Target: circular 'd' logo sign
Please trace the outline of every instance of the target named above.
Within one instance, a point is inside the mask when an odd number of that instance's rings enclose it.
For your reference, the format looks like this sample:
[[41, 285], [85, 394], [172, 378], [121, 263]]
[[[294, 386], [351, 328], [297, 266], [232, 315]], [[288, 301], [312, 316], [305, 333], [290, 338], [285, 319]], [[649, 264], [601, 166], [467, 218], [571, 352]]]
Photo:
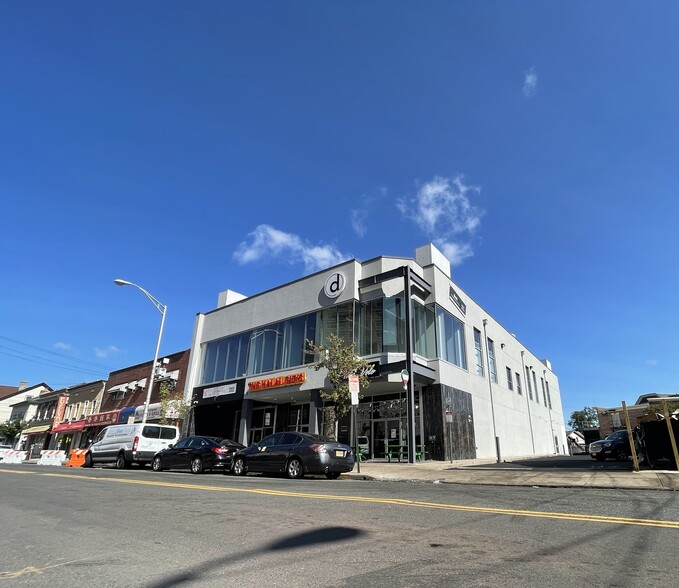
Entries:
[[345, 288], [346, 284], [346, 279], [343, 273], [337, 272], [328, 277], [324, 287], [324, 292], [327, 297], [331, 298], [335, 298], [339, 296]]

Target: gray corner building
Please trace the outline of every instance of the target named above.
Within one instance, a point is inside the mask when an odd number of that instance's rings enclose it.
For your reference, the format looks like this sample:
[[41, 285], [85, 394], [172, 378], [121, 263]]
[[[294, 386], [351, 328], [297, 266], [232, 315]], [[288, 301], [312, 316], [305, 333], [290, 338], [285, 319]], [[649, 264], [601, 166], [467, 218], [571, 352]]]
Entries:
[[355, 343], [357, 353], [370, 362], [370, 387], [363, 391], [354, 425], [347, 415], [336, 424], [335, 438], [350, 445], [358, 435], [367, 446], [368, 458], [380, 459], [392, 453], [394, 447], [403, 447], [403, 458], [444, 460], [491, 459], [565, 453], [567, 445], [559, 384], [549, 361], [539, 359], [452, 281], [449, 261], [431, 244], [417, 248], [415, 258], [380, 257], [363, 262], [352, 260], [248, 298], [228, 290], [219, 294], [218, 308], [197, 315], [185, 391], [186, 399], [192, 403], [191, 420], [196, 433], [234, 438], [247, 445], [275, 432], [294, 430], [316, 433], [326, 429], [321, 391], [327, 384], [325, 370], [315, 371], [305, 341], [323, 342], [330, 332]]

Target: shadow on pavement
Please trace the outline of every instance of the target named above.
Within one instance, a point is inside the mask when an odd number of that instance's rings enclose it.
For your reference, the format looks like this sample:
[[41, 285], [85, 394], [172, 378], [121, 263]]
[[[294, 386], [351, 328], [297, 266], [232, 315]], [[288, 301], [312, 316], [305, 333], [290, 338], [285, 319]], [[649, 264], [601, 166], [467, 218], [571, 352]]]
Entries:
[[601, 462], [593, 459], [587, 455], [578, 455], [574, 456], [557, 456], [545, 458], [526, 459], [492, 464], [464, 466], [467, 469], [557, 469], [589, 471], [632, 471], [633, 467], [631, 460], [620, 462], [613, 460], [608, 460]]

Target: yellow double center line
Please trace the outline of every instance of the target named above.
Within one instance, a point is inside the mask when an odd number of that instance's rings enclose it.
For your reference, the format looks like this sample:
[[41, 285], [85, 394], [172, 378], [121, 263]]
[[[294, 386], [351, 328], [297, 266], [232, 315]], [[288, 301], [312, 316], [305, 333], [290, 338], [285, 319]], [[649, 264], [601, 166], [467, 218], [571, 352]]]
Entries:
[[115, 483], [218, 492], [226, 492], [243, 493], [293, 498], [394, 505], [398, 506], [480, 513], [577, 521], [679, 529], [679, 521], [659, 520], [570, 513], [548, 512], [439, 503], [393, 498], [382, 498], [297, 492], [251, 488], [228, 487], [141, 480], [52, 473], [42, 473], [0, 469], [0, 472], [23, 474], [31, 474], [52, 477], [75, 479], [83, 479]]

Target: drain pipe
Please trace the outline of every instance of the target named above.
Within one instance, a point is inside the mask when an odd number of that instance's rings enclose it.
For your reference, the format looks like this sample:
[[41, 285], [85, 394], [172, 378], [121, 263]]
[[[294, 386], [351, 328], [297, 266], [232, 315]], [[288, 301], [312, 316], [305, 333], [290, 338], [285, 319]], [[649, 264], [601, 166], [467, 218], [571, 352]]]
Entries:
[[493, 432], [495, 440], [497, 460], [497, 463], [501, 463], [501, 457], [500, 440], [497, 434], [496, 425], [494, 406], [492, 383], [490, 369], [490, 361], [488, 349], [488, 341], [486, 328], [488, 320], [484, 318], [483, 321], [484, 334], [486, 354], [486, 361], [487, 367], [490, 396], [491, 412], [492, 416]]

